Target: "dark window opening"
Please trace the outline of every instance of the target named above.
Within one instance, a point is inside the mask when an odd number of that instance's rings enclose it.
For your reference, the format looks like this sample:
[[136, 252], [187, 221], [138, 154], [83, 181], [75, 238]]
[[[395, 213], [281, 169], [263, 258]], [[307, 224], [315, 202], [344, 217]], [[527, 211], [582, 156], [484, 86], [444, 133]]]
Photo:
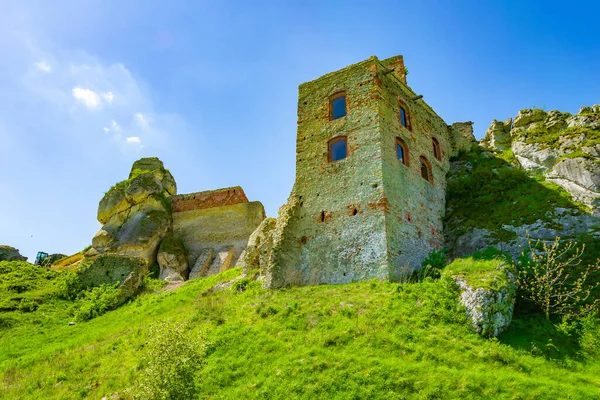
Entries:
[[398, 99], [399, 103], [399, 121], [402, 126], [411, 131], [412, 131], [412, 127], [410, 115], [410, 111], [406, 104], [400, 99]]
[[345, 116], [347, 111], [346, 110], [346, 97], [344, 93], [335, 95], [331, 100], [330, 107], [330, 119], [333, 120], [341, 118]]
[[408, 127], [407, 122], [407, 117], [406, 110], [402, 107], [400, 107], [400, 121], [402, 126], [407, 127]]
[[432, 138], [433, 152], [435, 158], [440, 161], [442, 160], [441, 151], [440, 145], [438, 140], [436, 138]]
[[407, 166], [409, 165], [409, 155], [408, 148], [406, 144], [402, 139], [398, 138], [396, 138], [396, 143], [397, 159]]
[[320, 217], [320, 221], [323, 222], [325, 221], [325, 213], [326, 212], [322, 211]]
[[329, 161], [332, 162], [337, 161], [343, 159], [347, 157], [347, 141], [346, 137], [341, 137], [333, 140], [329, 143]]
[[357, 208], [354, 208], [352, 215], [355, 216], [359, 213], [358, 212]]
[[420, 166], [421, 174], [422, 178], [433, 184], [433, 178], [431, 169], [431, 165], [427, 159], [421, 155], [420, 160]]

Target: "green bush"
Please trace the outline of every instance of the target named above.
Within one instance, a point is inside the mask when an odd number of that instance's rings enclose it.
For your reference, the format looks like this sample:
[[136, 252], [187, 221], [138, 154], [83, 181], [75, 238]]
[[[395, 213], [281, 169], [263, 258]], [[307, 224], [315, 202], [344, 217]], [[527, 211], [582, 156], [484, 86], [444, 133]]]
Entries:
[[580, 344], [582, 352], [584, 355], [593, 359], [600, 359], [600, 320], [597, 316], [589, 315], [580, 320], [581, 327], [580, 336]]
[[196, 374], [201, 368], [203, 359], [206, 352], [206, 347], [203, 338], [194, 337], [186, 331], [186, 326], [182, 324], [176, 325], [161, 321], [149, 327], [149, 339], [145, 346], [146, 351], [141, 361], [142, 368], [139, 374], [135, 387], [128, 390], [134, 399], [153, 400], [190, 399], [195, 398], [197, 393]]
[[103, 314], [118, 307], [121, 301], [120, 292], [118, 288], [118, 284], [112, 285], [103, 284], [103, 285], [89, 289], [82, 293], [82, 296], [77, 300], [75, 316], [78, 321], [87, 321]]

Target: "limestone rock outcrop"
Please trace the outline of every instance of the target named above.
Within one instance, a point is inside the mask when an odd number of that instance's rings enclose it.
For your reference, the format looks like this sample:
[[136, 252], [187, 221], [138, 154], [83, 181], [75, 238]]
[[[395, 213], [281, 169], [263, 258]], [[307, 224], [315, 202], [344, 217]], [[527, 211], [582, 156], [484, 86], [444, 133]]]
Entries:
[[19, 250], [13, 247], [5, 245], [0, 245], [0, 261], [26, 261], [27, 257], [22, 256], [19, 252]]
[[187, 279], [188, 275], [188, 256], [187, 251], [181, 239], [171, 236], [169, 236], [161, 241], [157, 256], [157, 261], [160, 267], [160, 279], [171, 281], [183, 281]]
[[[477, 220], [470, 220], [473, 216], [463, 214], [457, 219], [454, 215], [454, 209], [461, 207], [454, 201], [448, 201], [444, 232], [446, 245], [452, 257], [461, 257], [491, 246], [517, 257], [527, 245], [527, 235], [533, 240], [551, 240], [558, 236], [570, 240], [578, 240], [582, 235], [592, 240], [600, 240], [600, 104], [592, 107], [582, 107], [576, 115], [561, 112], [525, 109], [520, 111], [514, 120], [493, 121], [480, 145], [483, 150], [476, 156], [464, 157], [452, 162], [448, 178], [449, 198], [459, 195], [459, 202], [468, 203], [473, 187], [484, 187], [488, 189], [478, 192], [478, 196], [490, 196], [506, 204], [497, 207], [506, 211], [502, 216], [493, 208], [489, 216], [478, 215]], [[541, 207], [547, 211], [530, 218]], [[513, 185], [502, 184], [508, 179], [513, 179]], [[464, 187], [470, 182], [476, 186]], [[495, 207], [494, 202], [489, 202], [490, 207]], [[481, 165], [488, 165], [487, 170]], [[515, 191], [510, 190], [520, 185]]]
[[473, 130], [473, 122], [460, 122], [454, 123], [450, 125], [449, 130], [451, 135], [452, 151], [452, 156], [456, 156], [460, 151], [469, 151], [472, 146], [477, 143]]
[[519, 111], [512, 125], [507, 121], [503, 123], [494, 120], [481, 143], [483, 147], [495, 151], [502, 151], [511, 148], [521, 168], [535, 174], [544, 174], [546, 179], [559, 185], [572, 195], [575, 200], [585, 203], [593, 209], [595, 215], [600, 215], [600, 104], [592, 107], [582, 107], [576, 115], [555, 111], [546, 112], [539, 109], [526, 109]]
[[484, 138], [481, 142], [481, 145], [487, 148], [491, 148], [495, 149], [499, 151], [503, 151], [511, 147], [511, 142], [510, 131], [512, 124], [512, 118], [506, 121], [502, 122], [502, 121], [493, 120], [490, 126], [486, 132]]
[[264, 277], [268, 265], [271, 259], [273, 244], [273, 235], [276, 223], [276, 218], [266, 218], [249, 238], [248, 245], [240, 257], [237, 265], [243, 267], [245, 271], [256, 269], [260, 269], [260, 275]]
[[100, 202], [98, 210], [98, 221], [104, 224], [92, 241], [92, 245], [99, 253], [116, 254], [126, 255], [143, 259], [150, 265], [154, 262], [159, 244], [164, 237], [172, 231], [172, 220], [170, 208], [170, 198], [176, 190], [175, 182], [169, 171], [165, 169], [162, 162], [155, 158], [145, 158], [135, 162], [132, 169], [128, 180], [119, 183], [109, 190]]
[[445, 279], [449, 279], [454, 282], [458, 290], [461, 304], [465, 307], [467, 316], [470, 320], [474, 330], [481, 335], [487, 337], [496, 337], [506, 329], [511, 323], [516, 298], [517, 286], [516, 278], [508, 269], [507, 259], [499, 258], [474, 256], [455, 260], [443, 270], [442, 275]]

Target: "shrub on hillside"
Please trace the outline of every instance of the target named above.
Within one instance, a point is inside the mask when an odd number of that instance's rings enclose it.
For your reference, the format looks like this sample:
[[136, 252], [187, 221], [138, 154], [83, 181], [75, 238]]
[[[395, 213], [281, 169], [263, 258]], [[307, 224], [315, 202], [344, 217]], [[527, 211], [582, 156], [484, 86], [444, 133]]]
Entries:
[[540, 308], [548, 320], [555, 316], [563, 318], [574, 318], [588, 314], [597, 314], [600, 299], [594, 297], [594, 291], [600, 287], [600, 281], [589, 279], [593, 275], [600, 273], [600, 260], [590, 264], [582, 263], [585, 246], [573, 241], [561, 242], [560, 237], [556, 237], [553, 242], [546, 242], [539, 240], [535, 242], [528, 238], [528, 247], [519, 259], [514, 269], [523, 298], [531, 302]]
[[191, 399], [196, 397], [197, 392], [196, 379], [196, 374], [201, 367], [206, 348], [203, 338], [193, 337], [186, 330], [186, 326], [181, 324], [177, 325], [161, 321], [151, 326], [149, 330], [149, 339], [145, 346], [146, 351], [141, 361], [142, 368], [140, 372], [135, 386], [129, 390], [130, 394], [134, 399], [153, 400]]
[[432, 251], [422, 262], [422, 268], [413, 272], [410, 278], [410, 282], [423, 282], [426, 278], [437, 279], [441, 278], [441, 273], [444, 268], [447, 264], [447, 254], [446, 256], [447, 249], [443, 248], [441, 249]]
[[77, 300], [75, 316], [78, 321], [87, 321], [103, 314], [118, 307], [121, 302], [120, 297], [121, 294], [117, 284], [111, 285], [105, 284], [100, 286], [90, 289], [82, 293], [82, 296]]

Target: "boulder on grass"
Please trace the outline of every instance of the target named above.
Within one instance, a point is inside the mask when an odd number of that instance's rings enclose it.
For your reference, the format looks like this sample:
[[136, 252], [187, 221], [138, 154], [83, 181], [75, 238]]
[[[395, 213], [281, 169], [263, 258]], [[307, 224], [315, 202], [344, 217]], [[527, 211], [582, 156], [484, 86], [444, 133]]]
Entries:
[[505, 261], [500, 259], [482, 260], [469, 257], [454, 260], [444, 271], [444, 276], [452, 279], [460, 291], [460, 302], [466, 308], [466, 312], [474, 330], [484, 337], [496, 337], [508, 328], [511, 322], [516, 298], [517, 285], [514, 275], [509, 272]]

